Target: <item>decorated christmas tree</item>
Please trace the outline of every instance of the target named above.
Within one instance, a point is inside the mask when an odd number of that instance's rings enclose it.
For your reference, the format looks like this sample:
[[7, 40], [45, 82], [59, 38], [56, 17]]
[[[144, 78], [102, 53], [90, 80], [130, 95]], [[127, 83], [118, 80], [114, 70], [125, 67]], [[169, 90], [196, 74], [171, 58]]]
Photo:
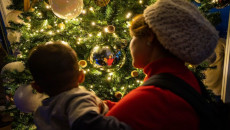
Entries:
[[[8, 36], [13, 54], [7, 58], [8, 67], [7, 64], [2, 71], [2, 76], [4, 80], [4, 85], [11, 101], [7, 106], [11, 106], [13, 102], [13, 97], [17, 89], [21, 87], [29, 86], [33, 79], [27, 67], [27, 60], [29, 52], [32, 48], [40, 44], [44, 44], [48, 42], [56, 41], [60, 41], [71, 46], [78, 53], [79, 65], [84, 72], [86, 76], [85, 82], [82, 85], [97, 95], [102, 99], [106, 99], [114, 101], [118, 101], [123, 96], [141, 84], [144, 77], [143, 71], [132, 67], [132, 59], [129, 52], [129, 43], [131, 39], [129, 32], [129, 27], [130, 21], [136, 14], [141, 14], [146, 7], [147, 6], [155, 2], [156, 0], [85, 0], [32, 0], [12, 0], [12, 5], [8, 7], [13, 11], [7, 15], [7, 25]], [[8, 107], [7, 111], [14, 117], [14, 121], [12, 127], [16, 129], [36, 129], [33, 123], [32, 114], [19, 111], [17, 108]], [[209, 15], [208, 10], [212, 8], [214, 4], [210, 2], [212, 0], [202, 0], [200, 9], [204, 12], [205, 15], [214, 25], [219, 23], [219, 13]], [[196, 67], [192, 66], [188, 66], [195, 71], [197, 71]], [[36, 106], [36, 102], [30, 104], [32, 108]], [[38, 94], [32, 89], [28, 91], [33, 91], [33, 94]], [[29, 100], [34, 101], [29, 98], [27, 94]]]

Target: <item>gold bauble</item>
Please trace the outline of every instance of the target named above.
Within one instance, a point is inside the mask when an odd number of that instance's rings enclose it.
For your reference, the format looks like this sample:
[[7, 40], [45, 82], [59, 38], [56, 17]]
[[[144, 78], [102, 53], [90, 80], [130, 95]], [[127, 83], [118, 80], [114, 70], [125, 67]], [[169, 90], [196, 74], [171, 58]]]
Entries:
[[31, 7], [29, 10], [29, 12], [34, 12], [35, 10], [36, 9]]
[[65, 24], [61, 23], [59, 23], [58, 26], [61, 30], [65, 29]]
[[115, 94], [115, 97], [118, 99], [122, 99], [120, 98], [124, 95], [119, 91], [118, 90]]
[[84, 5], [83, 0], [49, 0], [49, 3], [53, 13], [58, 17], [62, 19], [69, 19], [69, 20], [77, 17], [82, 13], [83, 7]]
[[103, 7], [107, 5], [110, 1], [111, 0], [94, 0], [95, 4], [101, 7]]
[[78, 63], [80, 67], [85, 68], [87, 66], [87, 62], [84, 60], [80, 60]]
[[111, 25], [109, 25], [108, 27], [107, 25], [108, 33], [114, 33], [115, 31], [115, 26]]
[[134, 77], [136, 77], [140, 74], [136, 71], [138, 70], [135, 70], [131, 72], [131, 76]]

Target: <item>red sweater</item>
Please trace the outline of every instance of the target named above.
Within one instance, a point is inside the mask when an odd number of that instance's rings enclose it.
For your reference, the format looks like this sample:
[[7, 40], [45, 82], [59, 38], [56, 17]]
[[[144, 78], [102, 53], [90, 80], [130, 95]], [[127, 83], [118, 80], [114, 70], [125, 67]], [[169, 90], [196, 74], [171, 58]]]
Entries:
[[[110, 111], [107, 114], [107, 116], [115, 116], [119, 120], [125, 122], [135, 130], [199, 130], [199, 119], [196, 113], [192, 107], [185, 100], [178, 96], [168, 90], [164, 90], [160, 88], [153, 86], [146, 86], [144, 87], [139, 87], [133, 90], [123, 98], [117, 103], [109, 102]], [[196, 90], [200, 93], [200, 88], [198, 83], [195, 77], [189, 69], [185, 66], [183, 62], [177, 59], [171, 58], [165, 58], [151, 63], [144, 68], [145, 75], [147, 75], [145, 79], [146, 80], [153, 75], [161, 73], [169, 73], [174, 75], [182, 79], [189, 84]]]

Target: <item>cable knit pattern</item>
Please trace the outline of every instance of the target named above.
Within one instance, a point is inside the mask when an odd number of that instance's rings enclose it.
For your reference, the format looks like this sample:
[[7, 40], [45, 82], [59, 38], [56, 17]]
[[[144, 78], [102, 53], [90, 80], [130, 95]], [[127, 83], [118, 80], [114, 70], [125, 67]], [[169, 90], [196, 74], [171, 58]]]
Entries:
[[194, 64], [199, 64], [207, 58], [213, 53], [218, 41], [218, 34], [215, 28], [211, 24], [199, 11], [196, 6], [189, 2], [184, 0], [157, 0], [156, 3], [148, 7], [144, 10], [144, 14], [145, 20], [148, 25], [153, 31], [156, 35], [161, 44], [173, 54], [182, 60], [189, 63]]

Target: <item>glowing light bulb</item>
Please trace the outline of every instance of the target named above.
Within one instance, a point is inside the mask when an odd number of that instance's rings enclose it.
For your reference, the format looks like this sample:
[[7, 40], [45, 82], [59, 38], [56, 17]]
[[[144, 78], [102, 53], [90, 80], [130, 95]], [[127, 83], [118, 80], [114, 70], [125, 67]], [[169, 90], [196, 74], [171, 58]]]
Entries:
[[27, 27], [30, 28], [31, 26], [31, 24], [27, 24]]
[[131, 26], [130, 22], [127, 22], [127, 27], [129, 28]]
[[[70, 20], [65, 20], [65, 23], [68, 23], [69, 21]], [[74, 20], [74, 19], [73, 18], [73, 20]]]
[[50, 6], [48, 5], [45, 6], [47, 7], [45, 8], [50, 9]]
[[126, 16], [127, 19], [131, 17], [132, 15], [133, 14], [129, 12]]
[[108, 28], [106, 26], [104, 29], [105, 32], [108, 32]]
[[89, 9], [90, 11], [94, 11], [93, 7], [90, 7]]
[[114, 75], [112, 74], [114, 73], [109, 73], [110, 76]]
[[79, 43], [82, 39], [80, 38], [78, 38]]
[[82, 10], [82, 14], [86, 14], [86, 10]]
[[113, 33], [114, 38], [115, 37], [118, 37], [116, 33]]
[[102, 34], [101, 32], [100, 32], [96, 35], [100, 37]]
[[144, 1], [140, 0], [139, 3], [142, 4], [143, 2]]
[[94, 26], [97, 24], [94, 22], [91, 23], [93, 27]]
[[62, 44], [68, 45], [68, 43], [64, 41], [61, 41]]
[[53, 32], [51, 31], [48, 32], [49, 35], [53, 35]]

